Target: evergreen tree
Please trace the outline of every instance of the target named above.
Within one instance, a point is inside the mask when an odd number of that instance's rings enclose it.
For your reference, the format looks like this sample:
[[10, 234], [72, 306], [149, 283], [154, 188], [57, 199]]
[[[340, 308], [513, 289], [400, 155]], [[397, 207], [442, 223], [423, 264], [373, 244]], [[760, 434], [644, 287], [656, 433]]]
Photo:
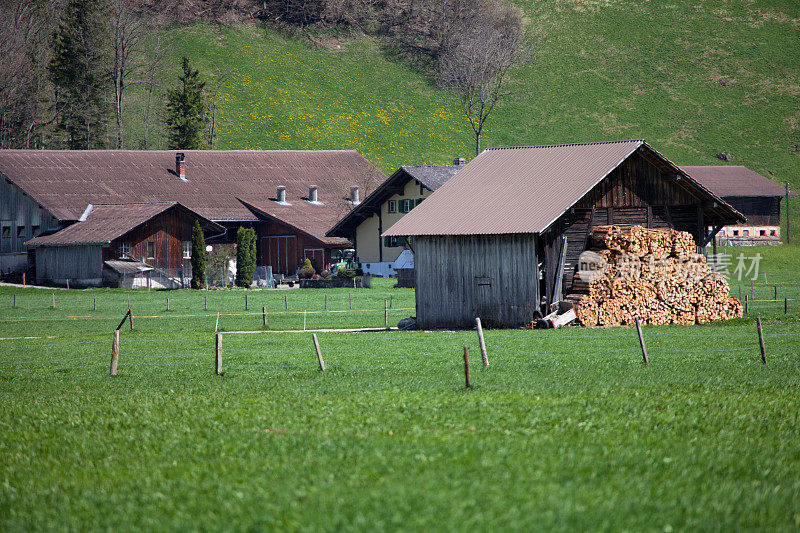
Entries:
[[256, 263], [256, 237], [254, 229], [239, 227], [237, 233], [237, 262], [236, 285], [242, 287], [250, 287], [253, 282]]
[[85, 149], [102, 147], [103, 134], [108, 111], [108, 106], [104, 97], [108, 88], [106, 72], [108, 31], [106, 27], [107, 17], [103, 10], [104, 3], [93, 0], [69, 0], [65, 8], [63, 17], [53, 35], [53, 56], [48, 66], [48, 72], [55, 89], [56, 130], [65, 133], [68, 149]]
[[202, 229], [198, 221], [195, 222], [192, 232], [192, 237], [191, 241], [192, 245], [191, 256], [192, 273], [191, 288], [200, 289], [205, 287], [205, 273], [207, 261], [206, 250], [206, 246], [203, 235]]
[[168, 90], [167, 115], [167, 126], [169, 130], [169, 149], [183, 149], [188, 150], [205, 148], [203, 133], [208, 124], [208, 118], [204, 95], [205, 82], [200, 79], [198, 70], [191, 68], [188, 58], [184, 56], [182, 60], [182, 73], [179, 77], [179, 88]]

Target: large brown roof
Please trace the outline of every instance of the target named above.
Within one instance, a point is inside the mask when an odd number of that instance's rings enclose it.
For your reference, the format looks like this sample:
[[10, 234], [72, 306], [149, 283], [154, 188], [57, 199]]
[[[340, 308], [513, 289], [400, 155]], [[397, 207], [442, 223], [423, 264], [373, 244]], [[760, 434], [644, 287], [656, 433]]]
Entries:
[[36, 237], [27, 241], [26, 245], [33, 247], [45, 245], [103, 245], [108, 244], [113, 240], [120, 237], [158, 215], [172, 208], [182, 209], [196, 216], [204, 226], [218, 232], [225, 230], [221, 226], [207, 220], [177, 203], [173, 202], [164, 203], [145, 203], [114, 205], [92, 205], [87, 208], [85, 218], [53, 234]]
[[[59, 219], [65, 221], [77, 220], [88, 204], [117, 204], [177, 201], [209, 220], [220, 221], [247, 221], [259, 219], [242, 201], [255, 205], [283, 220], [292, 220], [292, 224], [326, 242], [325, 231], [353, 206], [346, 201], [350, 186], [360, 185], [363, 194], [385, 179], [384, 175], [354, 150], [330, 151], [184, 151], [187, 181], [182, 181], [175, 172], [175, 151], [94, 150], [90, 151], [2, 150], [0, 154], [0, 172], [17, 185]], [[279, 206], [273, 199], [279, 185], [285, 186], [289, 206]], [[309, 185], [317, 185], [320, 205], [311, 205], [306, 200]]]
[[754, 197], [763, 196], [770, 197], [781, 196], [785, 195], [785, 188], [763, 176], [743, 166], [736, 166], [718, 165], [716, 166], [681, 166], [682, 170], [719, 196], [723, 197], [740, 196]]
[[[642, 140], [619, 141], [523, 147], [492, 148], [484, 151], [428, 198], [392, 226], [384, 235], [391, 236], [541, 233], [612, 171], [637, 150], [644, 149], [662, 161], [677, 173], [681, 171]], [[739, 213], [687, 176], [686, 185], [693, 188], [698, 196], [714, 201], [721, 215], [734, 220], [743, 218]]]

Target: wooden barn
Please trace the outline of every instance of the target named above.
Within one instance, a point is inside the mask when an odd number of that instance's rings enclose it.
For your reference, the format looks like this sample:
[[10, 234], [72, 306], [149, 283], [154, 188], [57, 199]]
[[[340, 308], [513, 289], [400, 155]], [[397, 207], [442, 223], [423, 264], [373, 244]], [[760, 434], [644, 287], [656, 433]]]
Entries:
[[476, 316], [493, 327], [516, 327], [531, 322], [535, 311], [545, 311], [569, 290], [579, 255], [588, 248], [588, 235], [594, 226], [612, 224], [624, 226], [668, 227], [690, 232], [702, 249], [723, 226], [743, 221], [745, 217], [641, 140], [487, 149], [425, 201], [388, 230], [384, 235], [409, 237], [415, 257], [416, 313], [419, 328], [472, 328]]
[[178, 203], [161, 203], [112, 205], [90, 205], [79, 221], [57, 232], [33, 238], [27, 243], [36, 280], [58, 285], [85, 286], [99, 286], [104, 284], [104, 264], [119, 259], [133, 260], [150, 268], [165, 271], [182, 271], [191, 274], [191, 234], [195, 221], [199, 221], [205, 233], [210, 235], [225, 233], [222, 226], [208, 220]]
[[[293, 275], [306, 257], [322, 268], [331, 261], [331, 251], [352, 246], [346, 238], [325, 236], [326, 231], [358, 204], [360, 196], [385, 180], [385, 176], [355, 150], [307, 151], [152, 151], [106, 150], [71, 151], [63, 150], [1, 150], [0, 155], [2, 234], [0, 241], [0, 273], [28, 271], [33, 277], [33, 265], [28, 263], [25, 243], [46, 232], [65, 228], [76, 223], [89, 206], [177, 202], [205, 219], [221, 225], [224, 231], [208, 234], [209, 245], [233, 244], [239, 226], [256, 229], [259, 266], [270, 266], [275, 274]], [[172, 251], [164, 250], [171, 258]]]
[[693, 178], [722, 198], [747, 217], [746, 222], [723, 227], [716, 238], [727, 244], [776, 244], [781, 242], [780, 225], [780, 206], [782, 197], [787, 198], [791, 193], [788, 189], [788, 185], [782, 186], [759, 174], [743, 166], [716, 165], [718, 166], [681, 166], [683, 170]]

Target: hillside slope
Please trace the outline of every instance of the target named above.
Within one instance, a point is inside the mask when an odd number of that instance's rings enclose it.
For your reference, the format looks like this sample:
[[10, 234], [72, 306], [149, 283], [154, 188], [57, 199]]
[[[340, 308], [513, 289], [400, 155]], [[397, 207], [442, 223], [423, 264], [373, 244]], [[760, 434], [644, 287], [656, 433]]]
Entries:
[[[800, 4], [789, 0], [734, 2], [720, 0], [697, 2], [678, 0], [670, 3], [617, 0], [519, 1], [535, 34], [532, 61], [514, 71], [509, 94], [489, 121], [483, 145], [524, 145], [643, 137], [678, 164], [723, 164], [714, 155], [722, 151], [732, 155], [731, 164], [745, 165], [777, 181], [787, 181], [800, 190], [800, 152], [790, 148], [800, 143]], [[203, 24], [177, 30], [176, 57], [187, 53], [207, 77], [229, 70], [232, 74], [220, 92], [218, 148], [356, 148], [386, 173], [402, 164], [447, 163], [456, 155], [472, 156], [471, 129], [454, 104], [421, 73], [383, 55], [375, 41], [367, 37], [317, 46], [304, 39], [287, 38], [277, 32], [247, 26], [221, 27]], [[139, 103], [132, 101], [131, 129], [135, 134]]]

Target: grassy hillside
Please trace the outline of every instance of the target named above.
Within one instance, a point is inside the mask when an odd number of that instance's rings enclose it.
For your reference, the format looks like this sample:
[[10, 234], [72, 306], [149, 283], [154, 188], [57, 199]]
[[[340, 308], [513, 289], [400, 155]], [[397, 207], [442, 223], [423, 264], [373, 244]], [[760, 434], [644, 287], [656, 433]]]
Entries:
[[[722, 164], [714, 155], [720, 151], [732, 154], [732, 164], [743, 164], [779, 182], [787, 180], [800, 190], [800, 152], [789, 149], [800, 142], [800, 71], [797, 59], [800, 55], [800, 4], [788, 0], [741, 2], [640, 2], [613, 0], [520, 1], [534, 34], [532, 62], [514, 71], [509, 94], [490, 119], [483, 146], [539, 144], [643, 137], [678, 164]], [[386, 57], [371, 38], [339, 40], [329, 35], [320, 37], [321, 45], [252, 27], [198, 25], [177, 30], [174, 67], [180, 54], [188, 54], [210, 80], [218, 72], [233, 72], [221, 90], [218, 148], [356, 148], [386, 173], [402, 164], [443, 163], [473, 151], [471, 129], [450, 100], [435, 88], [431, 80], [403, 63]], [[136, 138], [139, 103], [132, 101], [130, 126]]]

